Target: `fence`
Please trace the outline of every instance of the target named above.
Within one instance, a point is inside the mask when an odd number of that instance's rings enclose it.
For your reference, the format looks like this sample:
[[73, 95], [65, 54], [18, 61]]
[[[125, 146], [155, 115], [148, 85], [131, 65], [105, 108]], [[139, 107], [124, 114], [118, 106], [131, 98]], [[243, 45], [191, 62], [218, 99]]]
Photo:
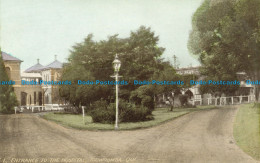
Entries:
[[64, 108], [57, 104], [46, 104], [43, 106], [37, 106], [31, 105], [25, 106], [15, 107], [15, 113], [18, 112], [22, 112], [26, 113], [35, 112], [50, 111], [57, 111], [64, 110]]
[[231, 105], [238, 104], [247, 103], [254, 102], [255, 100], [255, 95], [250, 95], [246, 96], [238, 96], [222, 97], [212, 98], [208, 98], [208, 105], [213, 105], [213, 104], [217, 106], [218, 105]]

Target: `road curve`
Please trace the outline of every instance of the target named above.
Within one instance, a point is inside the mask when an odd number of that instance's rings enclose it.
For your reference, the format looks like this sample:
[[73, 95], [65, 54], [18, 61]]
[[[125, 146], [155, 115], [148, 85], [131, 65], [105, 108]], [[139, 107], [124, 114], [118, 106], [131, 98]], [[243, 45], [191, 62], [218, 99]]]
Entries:
[[44, 120], [33, 114], [0, 115], [0, 162], [5, 162], [18, 161], [22, 159], [38, 159], [38, 161], [45, 160], [49, 162], [114, 162], [170, 162], [223, 162], [247, 163], [258, 162], [246, 154], [236, 145], [233, 136], [233, 123], [237, 108], [233, 107], [224, 108], [194, 112], [181, 117], [161, 125], [151, 128], [141, 130], [127, 131], [108, 131], [102, 132], [84, 131], [65, 128], [52, 122]]

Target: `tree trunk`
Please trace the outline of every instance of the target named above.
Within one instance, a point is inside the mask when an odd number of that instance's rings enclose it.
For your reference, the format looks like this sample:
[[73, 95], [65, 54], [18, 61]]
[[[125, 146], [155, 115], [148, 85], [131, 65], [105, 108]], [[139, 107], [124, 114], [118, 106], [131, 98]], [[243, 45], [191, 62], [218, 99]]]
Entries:
[[[259, 103], [260, 101], [259, 97], [260, 89], [260, 84], [256, 84], [255, 87], [255, 97], [256, 103]], [[259, 83], [260, 81], [260, 71], [256, 71], [255, 74], [255, 82], [257, 79]]]
[[260, 91], [259, 93], [260, 87], [260, 85], [256, 85], [255, 88], [255, 98], [257, 103], [260, 103], [259, 95]]

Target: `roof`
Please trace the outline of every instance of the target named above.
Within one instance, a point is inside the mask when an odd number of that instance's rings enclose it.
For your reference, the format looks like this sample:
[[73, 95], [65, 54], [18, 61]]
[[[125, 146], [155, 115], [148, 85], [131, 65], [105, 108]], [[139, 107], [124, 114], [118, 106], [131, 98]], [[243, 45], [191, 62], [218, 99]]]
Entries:
[[12, 61], [19, 62], [23, 62], [23, 61], [13, 56], [12, 55], [2, 51], [1, 53], [2, 55], [3, 60], [6, 61]]
[[21, 73], [21, 77], [28, 77], [37, 78], [41, 78], [42, 77], [40, 73]]
[[44, 68], [44, 66], [39, 63], [38, 63], [33, 66], [25, 70], [25, 72], [37, 72]]
[[55, 60], [55, 61], [46, 66], [43, 67], [43, 69], [61, 69], [63, 67], [63, 63], [62, 63], [57, 60]]

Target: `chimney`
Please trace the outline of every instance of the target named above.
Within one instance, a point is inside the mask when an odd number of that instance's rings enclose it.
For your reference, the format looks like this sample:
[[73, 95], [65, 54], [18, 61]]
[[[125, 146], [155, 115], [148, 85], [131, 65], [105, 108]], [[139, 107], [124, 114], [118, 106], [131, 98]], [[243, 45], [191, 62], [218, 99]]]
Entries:
[[39, 59], [38, 57], [37, 62], [39, 65]]

